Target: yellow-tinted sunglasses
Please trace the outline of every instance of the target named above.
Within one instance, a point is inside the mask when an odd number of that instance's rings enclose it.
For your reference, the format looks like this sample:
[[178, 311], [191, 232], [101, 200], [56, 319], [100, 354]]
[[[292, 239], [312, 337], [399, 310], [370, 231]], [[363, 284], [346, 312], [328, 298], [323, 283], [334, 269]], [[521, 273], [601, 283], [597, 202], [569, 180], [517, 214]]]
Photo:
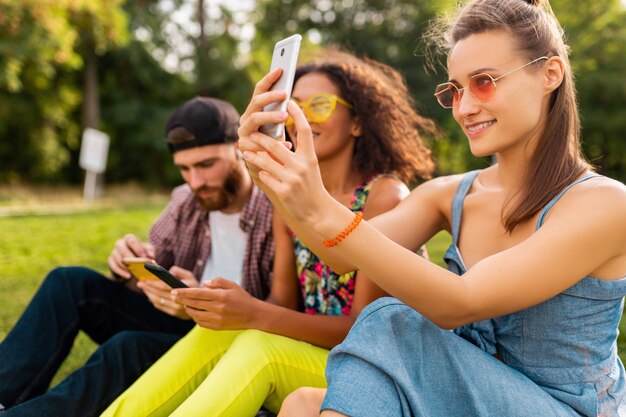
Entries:
[[[341, 104], [347, 108], [352, 109], [352, 105], [334, 94], [321, 93], [313, 96], [304, 102], [300, 102], [294, 99], [293, 101], [302, 109], [308, 121], [314, 123], [324, 123], [331, 117], [336, 107], [337, 103]], [[287, 126], [293, 125], [295, 120], [290, 116], [286, 123]]]

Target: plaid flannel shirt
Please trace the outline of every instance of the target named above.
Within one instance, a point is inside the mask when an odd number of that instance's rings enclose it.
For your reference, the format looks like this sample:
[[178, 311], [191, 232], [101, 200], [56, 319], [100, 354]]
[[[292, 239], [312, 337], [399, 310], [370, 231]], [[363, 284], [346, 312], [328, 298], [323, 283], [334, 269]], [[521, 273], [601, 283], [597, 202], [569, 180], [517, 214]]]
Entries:
[[[212, 251], [208, 218], [210, 214], [200, 205], [190, 188], [186, 184], [177, 187], [173, 190], [170, 201], [149, 232], [149, 240], [156, 248], [156, 261], [167, 269], [174, 265], [191, 271], [198, 280], [202, 275], [206, 260]], [[240, 228], [248, 234], [248, 238], [242, 273], [242, 287], [256, 298], [265, 299], [269, 294], [275, 249], [272, 232], [272, 205], [262, 191], [254, 185], [250, 197], [244, 208], [240, 220]]]

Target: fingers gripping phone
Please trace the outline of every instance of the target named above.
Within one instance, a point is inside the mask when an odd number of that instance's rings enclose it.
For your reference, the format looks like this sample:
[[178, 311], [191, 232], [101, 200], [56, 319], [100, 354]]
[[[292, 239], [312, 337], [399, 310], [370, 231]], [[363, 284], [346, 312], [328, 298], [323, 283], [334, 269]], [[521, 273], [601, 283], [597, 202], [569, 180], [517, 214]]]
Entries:
[[143, 267], [145, 263], [155, 263], [155, 261], [149, 258], [141, 257], [124, 257], [122, 260], [122, 264], [126, 267], [135, 278], [139, 280], [153, 280], [157, 278]]
[[[288, 102], [290, 98], [294, 80], [300, 46], [302, 38], [298, 33], [276, 43], [273, 51], [270, 72], [279, 67], [283, 70], [281, 77], [271, 86], [270, 91], [278, 90], [282, 90], [286, 91], [287, 95], [286, 99], [280, 102], [270, 104], [264, 107], [264, 111], [286, 111]], [[276, 139], [282, 137], [284, 130], [284, 123], [270, 124], [261, 126], [260, 131]]]
[[144, 268], [149, 271], [155, 276], [167, 284], [172, 288], [190, 288], [185, 283], [176, 277], [167, 270], [159, 265], [155, 263], [145, 263]]

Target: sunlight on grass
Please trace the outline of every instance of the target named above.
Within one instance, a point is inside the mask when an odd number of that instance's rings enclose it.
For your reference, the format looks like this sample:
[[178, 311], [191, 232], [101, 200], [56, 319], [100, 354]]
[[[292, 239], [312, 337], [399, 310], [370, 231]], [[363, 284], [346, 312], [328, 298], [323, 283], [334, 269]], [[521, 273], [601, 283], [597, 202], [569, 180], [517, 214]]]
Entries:
[[445, 253], [451, 242], [451, 236], [446, 232], [438, 232], [426, 245], [427, 249], [431, 261], [445, 268], [445, 263], [443, 260], [443, 256]]
[[[3, 304], [0, 310], [0, 339], [3, 339], [17, 320], [48, 271], [58, 266], [79, 265], [90, 267], [101, 272], [107, 271], [106, 261], [116, 240], [127, 233], [133, 233], [144, 239], [150, 226], [162, 209], [163, 203], [143, 207], [85, 212], [69, 215], [0, 217], [0, 277], [0, 292], [3, 296]], [[71, 354], [63, 365], [54, 381], [53, 385], [69, 374], [72, 370], [82, 365], [95, 348], [95, 344], [81, 332], [75, 343]]]

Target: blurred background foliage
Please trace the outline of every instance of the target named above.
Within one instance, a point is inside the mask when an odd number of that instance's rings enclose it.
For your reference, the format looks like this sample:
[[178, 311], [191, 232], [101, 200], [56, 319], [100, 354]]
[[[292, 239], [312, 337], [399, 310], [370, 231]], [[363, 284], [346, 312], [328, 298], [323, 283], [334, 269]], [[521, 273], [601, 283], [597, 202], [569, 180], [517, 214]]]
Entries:
[[[440, 175], [484, 166], [489, 162], [471, 157], [464, 137], [448, 113], [437, 107], [432, 95], [434, 86], [446, 78], [445, 70], [426, 73], [419, 38], [430, 18], [454, 5], [454, 1], [400, 0], [237, 0], [49, 0], [0, 0], [0, 184], [81, 184], [84, 175], [78, 164], [81, 134], [85, 126], [96, 127], [112, 138], [105, 181], [114, 183], [137, 182], [149, 187], [168, 187], [180, 181], [163, 141], [163, 125], [171, 109], [198, 93], [227, 99], [243, 112], [256, 81], [267, 71], [273, 42], [295, 32], [304, 35], [303, 57], [329, 43], [389, 64], [405, 75], [420, 112], [437, 120], [446, 134], [432, 144]], [[621, 0], [552, 0], [553, 9], [565, 28], [572, 50], [583, 123], [584, 152], [602, 173], [626, 181], [626, 82], [626, 10]]]

